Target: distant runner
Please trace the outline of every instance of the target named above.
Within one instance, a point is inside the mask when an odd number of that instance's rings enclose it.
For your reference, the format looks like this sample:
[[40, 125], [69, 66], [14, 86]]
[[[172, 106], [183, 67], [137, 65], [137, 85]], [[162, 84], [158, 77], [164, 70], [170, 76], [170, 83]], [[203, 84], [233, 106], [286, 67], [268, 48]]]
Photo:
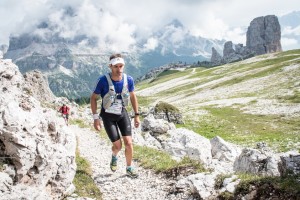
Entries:
[[63, 117], [66, 123], [66, 125], [68, 125], [69, 115], [70, 108], [67, 106], [66, 107], [66, 103], [65, 105], [64, 103], [62, 107], [60, 107], [59, 112], [62, 113], [62, 117]]

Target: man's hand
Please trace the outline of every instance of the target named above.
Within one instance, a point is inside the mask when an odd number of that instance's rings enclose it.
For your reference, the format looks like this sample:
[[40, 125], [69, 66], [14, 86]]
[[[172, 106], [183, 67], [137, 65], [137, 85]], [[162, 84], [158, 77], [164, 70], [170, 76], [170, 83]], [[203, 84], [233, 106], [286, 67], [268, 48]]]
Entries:
[[101, 126], [100, 119], [95, 119], [94, 122], [94, 128], [98, 131], [102, 130], [101, 129]]
[[138, 115], [137, 114], [134, 118], [134, 124], [135, 128], [138, 128], [140, 124], [140, 120]]

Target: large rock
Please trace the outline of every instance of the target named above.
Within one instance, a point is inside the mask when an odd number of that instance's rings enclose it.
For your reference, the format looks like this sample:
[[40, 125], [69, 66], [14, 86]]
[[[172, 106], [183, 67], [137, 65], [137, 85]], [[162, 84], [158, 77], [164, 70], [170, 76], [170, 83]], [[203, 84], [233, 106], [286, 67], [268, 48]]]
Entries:
[[296, 175], [300, 174], [300, 154], [297, 152], [287, 152], [283, 154], [285, 155], [281, 155], [280, 157], [281, 161], [279, 164], [280, 174], [283, 176], [288, 174], [292, 175]]
[[235, 62], [241, 60], [242, 60], [242, 55], [236, 53], [234, 49], [233, 50], [233, 45], [232, 41], [228, 41], [224, 44], [223, 55], [223, 62], [228, 63]]
[[241, 149], [235, 145], [229, 143], [223, 140], [221, 137], [217, 136], [210, 140], [210, 141], [212, 149], [212, 156], [214, 159], [218, 159], [220, 161], [234, 162], [236, 158], [240, 155], [241, 151]]
[[214, 173], [197, 173], [199, 174], [194, 174], [187, 177], [179, 180], [176, 185], [176, 188], [188, 188], [190, 192], [194, 194], [198, 194], [199, 198], [202, 199], [216, 199], [216, 195], [217, 193], [215, 189], [215, 185], [216, 179], [218, 174]]
[[260, 151], [255, 149], [245, 148], [236, 160], [235, 159], [234, 166], [234, 171], [237, 172], [249, 173], [263, 175], [275, 176], [279, 176], [280, 175], [278, 166], [279, 158], [279, 157], [274, 154], [263, 152]]
[[280, 25], [278, 19], [275, 15], [267, 15], [269, 16], [262, 17], [258, 17], [252, 20], [249, 27], [247, 31], [246, 46], [256, 53], [258, 55], [282, 51], [281, 42], [280, 43], [281, 37], [281, 30]]
[[198, 160], [200, 161], [207, 166], [209, 166], [212, 161], [211, 149], [211, 145], [209, 140], [206, 138], [194, 132], [187, 129], [181, 128], [173, 130], [169, 130], [167, 133], [168, 137], [163, 141], [161, 142], [164, 149], [166, 151], [176, 158], [182, 158], [186, 156], [192, 159]]
[[11, 180], [5, 175], [0, 176], [7, 184], [7, 188], [2, 188], [2, 197], [5, 199], [17, 199], [27, 195], [37, 199], [58, 199], [62, 197], [66, 190], [71, 187], [76, 169], [75, 157], [76, 141], [75, 135], [64, 125], [63, 119], [59, 118], [54, 110], [41, 107], [40, 102], [30, 95], [24, 87], [27, 83], [19, 71], [17, 66], [8, 60], [0, 60], [0, 156], [5, 159], [1, 161], [7, 164], [3, 166], [4, 169], [2, 173], [6, 173], [11, 179]]
[[212, 49], [211, 63], [213, 63], [213, 65], [219, 65], [223, 63], [222, 58], [222, 57], [213, 46]]
[[45, 76], [39, 71], [36, 70], [28, 72], [24, 75], [26, 86], [23, 88], [26, 89], [28, 93], [41, 102], [53, 102], [55, 98], [54, 94], [52, 92], [49, 87], [48, 81], [46, 76]]
[[212, 52], [211, 63], [212, 66], [228, 63], [234, 62], [252, 57], [258, 55], [269, 53], [278, 52], [282, 51], [281, 42], [281, 32], [280, 25], [278, 19], [275, 15], [270, 15], [263, 17], [258, 17], [252, 20], [248, 28], [246, 36], [246, 46], [243, 46], [243, 44], [237, 44], [234, 49], [231, 41], [227, 41], [224, 45], [223, 52], [223, 58], [216, 52], [214, 48], [212, 48]]
[[151, 114], [144, 118], [144, 119], [141, 125], [142, 131], [149, 131], [154, 134], [163, 134], [167, 133], [167, 131], [171, 129], [175, 129], [175, 125], [173, 123], [169, 123], [169, 122], [163, 119], [157, 119]]

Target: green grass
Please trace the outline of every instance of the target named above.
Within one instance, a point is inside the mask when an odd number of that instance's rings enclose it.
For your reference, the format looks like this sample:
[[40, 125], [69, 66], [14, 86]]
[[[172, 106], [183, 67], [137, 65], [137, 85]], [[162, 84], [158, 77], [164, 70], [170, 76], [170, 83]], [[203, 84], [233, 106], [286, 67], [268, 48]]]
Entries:
[[81, 119], [69, 119], [69, 123], [75, 125], [77, 125], [81, 128], [89, 128], [91, 127], [87, 124], [86, 123], [86, 122]]
[[146, 80], [141, 82], [136, 85], [136, 90], [141, 90], [155, 85], [158, 84], [171, 80], [177, 78], [181, 78], [179, 77], [185, 76], [189, 74], [190, 74], [192, 69], [187, 69], [183, 71], [178, 71], [170, 73], [166, 72], [163, 74], [151, 80]]
[[209, 111], [210, 115], [201, 117], [196, 120], [194, 117], [186, 118], [184, 125], [175, 125], [178, 127], [183, 127], [194, 131], [197, 133], [210, 139], [216, 136], [220, 136], [225, 140], [234, 143], [252, 147], [258, 142], [263, 141], [267, 143], [271, 147], [279, 151], [284, 151], [299, 148], [299, 147], [292, 145], [292, 141], [296, 143], [300, 141], [300, 134], [296, 134], [300, 132], [299, 118], [290, 118], [288, 119], [284, 117], [276, 115], [255, 115], [243, 113], [238, 109], [227, 107], [220, 108], [208, 107], [204, 107], [205, 110]]
[[[298, 176], [273, 177], [263, 176], [252, 175], [250, 174], [242, 174], [238, 175], [241, 180], [241, 181], [237, 187], [235, 193], [238, 194], [248, 194], [250, 187], [251, 189], [251, 185], [260, 188], [260, 190], [268, 190], [266, 191], [257, 191], [262, 193], [263, 194], [266, 192], [274, 192], [275, 189], [277, 193], [281, 193], [283, 197], [284, 196], [290, 196], [292, 197], [288, 199], [293, 199], [293, 197], [299, 197], [300, 193], [300, 185], [298, 181], [296, 180], [300, 178], [299, 174]], [[267, 191], [270, 189], [271, 187], [271, 191]]]
[[78, 149], [76, 152], [76, 160], [77, 168], [75, 176], [73, 182], [76, 188], [75, 193], [81, 197], [86, 197], [93, 198], [99, 200], [103, 199], [102, 198], [102, 194], [99, 189], [94, 182], [95, 181], [91, 178], [92, 174], [92, 171], [90, 165], [87, 160], [86, 160], [80, 156]]
[[134, 159], [138, 160], [138, 161], [142, 167], [152, 169], [157, 173], [168, 173], [173, 170], [176, 169], [191, 168], [193, 169], [193, 173], [198, 173], [206, 171], [206, 170], [203, 166], [199, 161], [192, 160], [186, 157], [179, 162], [178, 162], [171, 158], [171, 156], [166, 152], [161, 151], [153, 148], [135, 145], [134, 148]]
[[277, 55], [280, 56], [288, 56], [292, 54], [296, 54], [300, 55], [300, 49], [294, 49], [296, 50], [291, 50], [278, 53]]
[[296, 103], [300, 103], [300, 92], [296, 90], [295, 89], [292, 95], [281, 96], [277, 96], [277, 99], [281, 102]]
[[165, 76], [176, 73], [180, 72], [177, 70], [167, 70], [165, 71], [164, 71], [157, 75], [157, 78]]
[[138, 102], [139, 106], [145, 107], [151, 105], [155, 100], [155, 98], [146, 96], [139, 96], [137, 95]]
[[232, 85], [237, 84], [244, 81], [256, 78], [262, 77], [279, 72], [282, 68], [283, 67], [287, 65], [287, 64], [283, 62], [299, 57], [297, 56], [285, 56], [287, 57], [283, 57], [270, 60], [262, 61], [257, 64], [256, 65], [256, 66], [252, 68], [260, 68], [272, 65], [274, 65], [273, 67], [267, 68], [263, 70], [247, 75], [234, 78], [223, 82], [213, 86], [212, 88], [222, 87], [228, 85]]

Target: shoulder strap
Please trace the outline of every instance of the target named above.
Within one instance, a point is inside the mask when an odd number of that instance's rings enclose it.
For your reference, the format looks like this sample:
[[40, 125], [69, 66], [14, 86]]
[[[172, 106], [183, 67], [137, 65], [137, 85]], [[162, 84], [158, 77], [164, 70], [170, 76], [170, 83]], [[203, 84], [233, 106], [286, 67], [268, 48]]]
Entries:
[[128, 91], [128, 81], [127, 76], [124, 72], [123, 76], [124, 74], [123, 79], [124, 79], [123, 82], [123, 86], [122, 93], [126, 92], [127, 89]]
[[113, 86], [112, 79], [111, 81], [110, 74], [105, 74], [107, 80], [110, 87]]

